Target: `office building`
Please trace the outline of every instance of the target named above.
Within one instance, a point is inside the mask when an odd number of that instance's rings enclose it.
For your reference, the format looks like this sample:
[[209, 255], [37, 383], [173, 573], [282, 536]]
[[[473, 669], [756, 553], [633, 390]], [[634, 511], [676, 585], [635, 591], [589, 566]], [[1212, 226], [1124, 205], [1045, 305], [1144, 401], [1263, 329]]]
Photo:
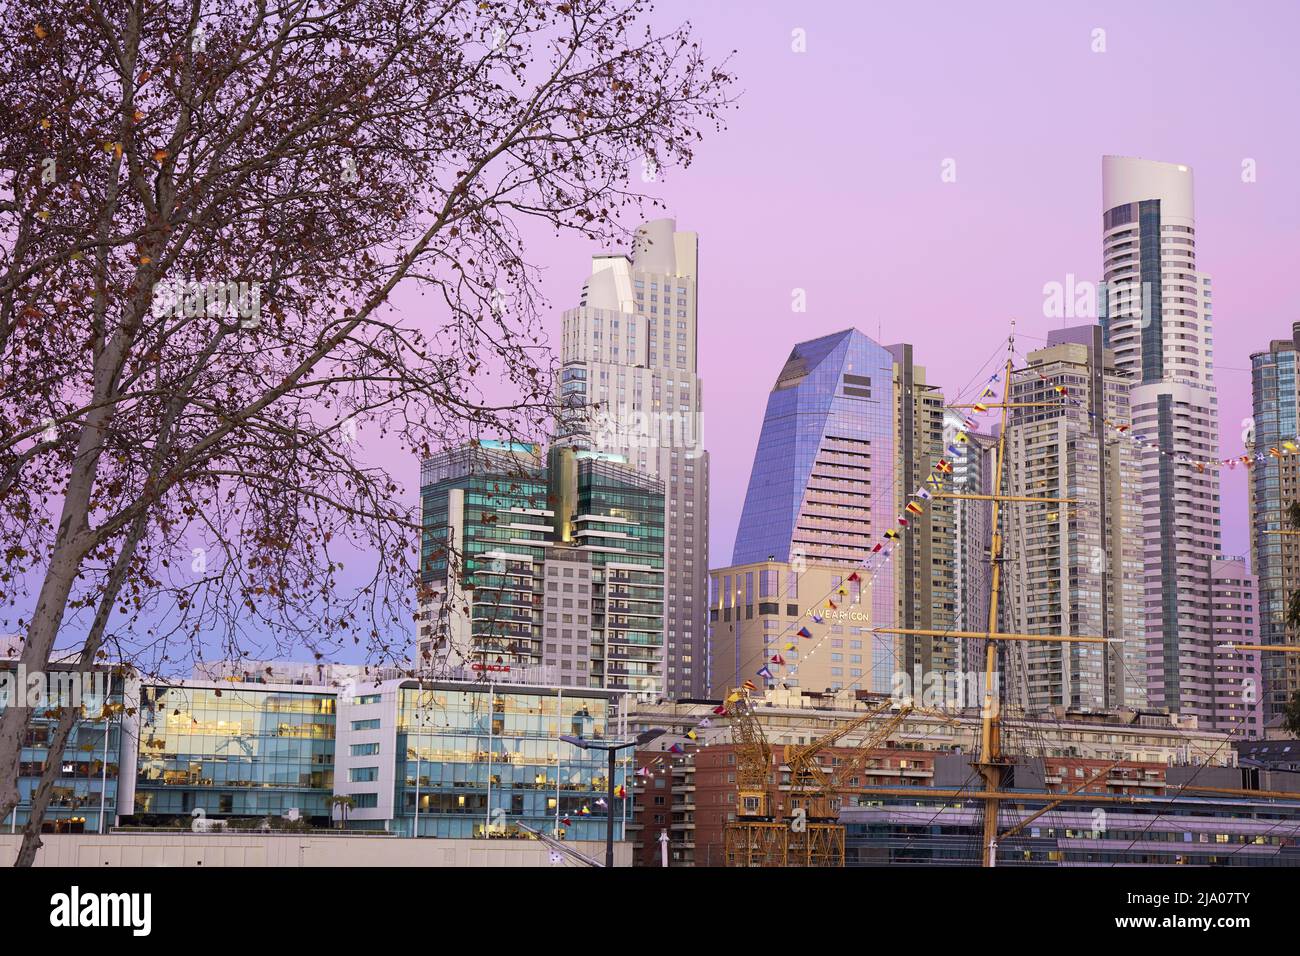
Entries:
[[[593, 690], [515, 685], [508, 683], [422, 682], [398, 679], [354, 687], [340, 696], [336, 794], [351, 798], [348, 827], [443, 838], [527, 837], [527, 827], [547, 833], [558, 832], [567, 840], [604, 840], [609, 811], [606, 752], [582, 749], [559, 739], [564, 735], [594, 740], [621, 736], [627, 712], [626, 695]], [[617, 763], [615, 787], [627, 786], [631, 756], [628, 750]], [[615, 799], [615, 840], [621, 840], [627, 800]]]
[[1192, 171], [1187, 166], [1107, 155], [1102, 162], [1104, 295], [1100, 299], [1105, 345], [1114, 352], [1116, 368], [1130, 377], [1131, 433], [1138, 447], [1143, 505], [1144, 581], [1148, 639], [1148, 694], [1151, 705], [1212, 721], [1214, 713], [1214, 660], [1210, 568], [1220, 549], [1220, 495], [1217, 469], [1198, 467], [1197, 462], [1218, 458], [1218, 406], [1214, 381], [1211, 279], [1197, 270]]
[[630, 690], [656, 698], [665, 692], [663, 482], [609, 454], [556, 445], [543, 460], [538, 446], [480, 442], [431, 457], [422, 464], [423, 535], [419, 652], [424, 674], [469, 678], [481, 674], [510, 675], [511, 679]]
[[[890, 352], [856, 330], [849, 329], [794, 346], [769, 395], [733, 549], [732, 570], [771, 561], [790, 565], [797, 576], [813, 567], [837, 568], [843, 578], [868, 562], [884, 531], [897, 530], [894, 359]], [[899, 610], [893, 569], [874, 576], [860, 611], [867, 612], [866, 626], [893, 626]], [[872, 690], [889, 690], [889, 672], [899, 669], [891, 637], [876, 645], [883, 653], [873, 655]], [[799, 594], [814, 604], [834, 594], [829, 587], [821, 595]], [[788, 584], [778, 582], [778, 602], [789, 592]], [[824, 637], [823, 625], [810, 628], [816, 640]], [[800, 674], [801, 683], [813, 675]]]
[[[711, 571], [710, 644], [711, 695], [724, 696], [748, 680], [761, 681], [756, 672], [767, 663], [783, 685], [830, 691], [846, 688], [890, 688], [894, 670], [891, 636], [870, 633], [870, 584], [863, 579], [848, 581], [850, 571], [839, 565], [807, 564], [798, 572], [790, 562], [767, 561], [718, 569]], [[825, 606], [826, 595], [834, 595], [837, 606], [833, 611]], [[771, 664], [774, 657], [786, 662], [778, 667]], [[799, 636], [804, 629], [813, 637]]]
[[138, 773], [135, 785], [133, 815], [136, 825], [155, 825], [199, 815], [214, 819], [273, 817], [299, 819], [316, 826], [329, 826], [335, 755], [335, 694], [327, 688], [304, 685], [291, 686], [190, 680], [178, 685], [144, 684], [141, 688], [138, 739]]
[[660, 478], [664, 487], [665, 665], [663, 691], [674, 697], [701, 694], [706, 681], [709, 458], [702, 437], [702, 383], [698, 373], [698, 238], [695, 233], [677, 231], [673, 219], [659, 219], [638, 228], [631, 254], [596, 255], [578, 307], [564, 312], [561, 348], [561, 413], [557, 426], [556, 444], [610, 454], [644, 474]]

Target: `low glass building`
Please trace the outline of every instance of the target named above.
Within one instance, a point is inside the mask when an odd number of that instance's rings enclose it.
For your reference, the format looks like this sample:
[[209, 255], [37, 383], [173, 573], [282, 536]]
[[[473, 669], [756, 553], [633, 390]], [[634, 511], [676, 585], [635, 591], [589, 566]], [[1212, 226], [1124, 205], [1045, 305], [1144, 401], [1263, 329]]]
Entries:
[[22, 699], [30, 686], [15, 662], [4, 661], [0, 663], [0, 712], [14, 704], [33, 707], [32, 717], [25, 732], [20, 757], [17, 806], [0, 824], [6, 832], [20, 830], [28, 822], [34, 796], [47, 761], [51, 759], [50, 746], [56, 732], [61, 695], [70, 688], [66, 681], [76, 680], [81, 692], [72, 704], [80, 708], [82, 716], [74, 725], [62, 754], [57, 757], [61, 764], [44, 817], [42, 832], [106, 832], [114, 823], [118, 811], [121, 743], [123, 737], [124, 679], [102, 668], [83, 678], [65, 667], [51, 670], [49, 699], [30, 700]]
[[163, 824], [199, 815], [215, 818], [283, 817], [295, 808], [308, 823], [328, 827], [333, 789], [336, 694], [332, 691], [229, 683], [189, 682], [182, 686], [148, 685], [142, 686], [135, 805], [135, 824]]
[[[559, 739], [565, 735], [596, 741], [619, 736], [620, 720], [615, 701], [620, 695], [594, 690], [457, 683], [390, 682], [360, 689], [340, 705], [338, 792], [353, 799], [347, 815], [349, 828], [382, 828], [406, 835], [449, 838], [526, 837], [520, 824], [571, 840], [604, 840], [609, 809], [615, 814], [615, 838], [621, 840], [627, 801], [619, 797], [609, 807], [606, 752], [584, 749]], [[614, 786], [627, 786], [631, 750], [621, 753]]]

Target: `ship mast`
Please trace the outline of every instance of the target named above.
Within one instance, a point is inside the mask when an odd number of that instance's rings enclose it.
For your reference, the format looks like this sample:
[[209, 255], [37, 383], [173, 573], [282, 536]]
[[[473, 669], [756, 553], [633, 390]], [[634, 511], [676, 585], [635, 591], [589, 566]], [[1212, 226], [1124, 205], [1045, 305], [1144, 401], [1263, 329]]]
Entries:
[[[987, 867], [997, 866], [998, 817], [1012, 763], [1002, 752], [1000, 696], [996, 670], [999, 641], [1026, 641], [1110, 644], [1104, 635], [1052, 635], [999, 633], [999, 610], [1003, 541], [1000, 526], [1000, 507], [1002, 503], [1076, 503], [1077, 499], [1053, 497], [1003, 495], [1008, 408], [1061, 407], [1061, 402], [1011, 402], [1014, 344], [1014, 321], [1008, 342], [1003, 385], [1003, 402], [982, 404], [982, 408], [1001, 408], [1001, 424], [996, 452], [993, 494], [936, 493], [933, 497], [991, 501], [991, 540], [990, 544], [991, 582], [988, 624], [986, 632], [967, 632], [925, 629], [875, 628], [878, 633], [926, 635], [985, 641], [984, 699], [981, 711], [981, 739], [978, 757], [973, 765], [983, 779], [983, 792], [974, 796], [984, 801], [982, 847], [982, 864]], [[952, 408], [973, 408], [973, 405], [953, 405]]]

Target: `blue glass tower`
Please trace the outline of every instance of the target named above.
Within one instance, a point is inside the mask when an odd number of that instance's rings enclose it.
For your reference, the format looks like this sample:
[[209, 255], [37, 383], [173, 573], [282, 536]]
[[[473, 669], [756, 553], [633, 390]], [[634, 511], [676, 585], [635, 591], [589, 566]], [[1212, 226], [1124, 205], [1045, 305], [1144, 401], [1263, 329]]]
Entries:
[[892, 483], [895, 464], [894, 356], [858, 330], [849, 329], [795, 346], [780, 373], [768, 401], [734, 547], [732, 565], [766, 560], [861, 565], [883, 531], [891, 527], [896, 513]]

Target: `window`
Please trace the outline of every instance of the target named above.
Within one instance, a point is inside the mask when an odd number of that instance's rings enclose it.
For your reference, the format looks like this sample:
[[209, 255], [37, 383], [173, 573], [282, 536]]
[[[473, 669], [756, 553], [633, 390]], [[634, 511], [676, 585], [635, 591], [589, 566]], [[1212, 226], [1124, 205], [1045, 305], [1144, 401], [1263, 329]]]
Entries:
[[379, 752], [379, 742], [372, 743], [352, 744], [350, 748], [351, 756], [358, 756], [377, 755]]
[[380, 718], [371, 718], [373, 719], [355, 720], [351, 722], [351, 729], [354, 731], [380, 729]]
[[377, 793], [359, 793], [352, 795], [356, 809], [368, 809], [377, 808]]
[[373, 782], [377, 780], [378, 767], [349, 768], [349, 782]]

